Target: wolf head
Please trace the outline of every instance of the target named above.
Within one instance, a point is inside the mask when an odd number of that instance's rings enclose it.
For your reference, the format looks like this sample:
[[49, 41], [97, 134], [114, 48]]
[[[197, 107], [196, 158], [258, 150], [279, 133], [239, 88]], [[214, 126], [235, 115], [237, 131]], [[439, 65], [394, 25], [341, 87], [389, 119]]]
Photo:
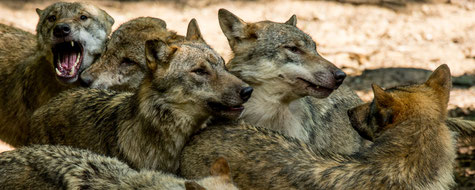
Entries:
[[55, 72], [58, 80], [65, 83], [72, 83], [77, 81], [79, 73], [92, 64], [95, 59], [99, 56], [103, 49], [104, 44], [111, 31], [111, 27], [114, 23], [114, 19], [104, 11], [95, 6], [82, 3], [71, 3], [59, 2], [48, 6], [45, 10], [35, 9], [40, 18], [36, 29], [39, 49], [46, 53], [47, 59], [53, 63], [52, 68]]
[[347, 112], [353, 127], [362, 137], [373, 141], [378, 137], [386, 130], [403, 121], [408, 118], [415, 117], [414, 115], [422, 112], [442, 121], [445, 119], [447, 106], [449, 100], [450, 90], [452, 85], [450, 71], [447, 65], [444, 64], [438, 67], [424, 84], [413, 85], [393, 88], [384, 90], [377, 85], [373, 84], [374, 99], [371, 103], [367, 103], [351, 109]]
[[204, 189], [211, 190], [235, 190], [239, 189], [233, 184], [232, 178], [230, 172], [230, 168], [227, 161], [223, 157], [219, 157], [211, 166], [210, 171], [211, 176], [200, 180], [196, 182], [190, 181], [185, 182], [186, 190], [206, 190]]
[[347, 75], [331, 63], [318, 54], [315, 43], [312, 38], [296, 27], [297, 20], [295, 15], [284, 23], [279, 23], [268, 21], [264, 21], [253, 23], [246, 23], [235, 15], [224, 9], [220, 9], [218, 14], [220, 27], [227, 38], [235, 56], [228, 65], [231, 72], [251, 85], [256, 88], [260, 86], [264, 87], [268, 86], [279, 91], [274, 93], [284, 94], [285, 97], [291, 100], [306, 96], [313, 96], [319, 98], [324, 98], [330, 95], [333, 90], [337, 89]]
[[112, 34], [108, 42], [105, 50], [97, 61], [81, 73], [81, 79], [92, 88], [111, 89], [123, 91], [133, 91], [137, 89], [147, 69], [144, 53], [145, 41], [153, 39], [163, 39], [169, 44], [176, 42], [182, 42], [184, 37], [166, 29], [166, 23], [161, 19], [149, 17], [139, 17], [123, 24], [116, 30]]
[[167, 94], [171, 101], [183, 110], [205, 113], [210, 113], [233, 118], [239, 116], [243, 109], [242, 104], [248, 100], [252, 92], [252, 88], [226, 70], [224, 60], [212, 49], [204, 42], [195, 18], [189, 24], [185, 42], [170, 45], [161, 40], [150, 40], [145, 43], [145, 56], [149, 74], [153, 75], [152, 87], [161, 93]]

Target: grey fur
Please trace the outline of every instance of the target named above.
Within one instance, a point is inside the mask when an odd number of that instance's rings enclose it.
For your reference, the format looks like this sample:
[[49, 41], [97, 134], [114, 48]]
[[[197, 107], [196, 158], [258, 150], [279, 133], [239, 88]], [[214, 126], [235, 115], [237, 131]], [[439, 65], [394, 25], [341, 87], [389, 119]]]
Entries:
[[[374, 143], [352, 155], [347, 155], [336, 153], [332, 150], [315, 150], [302, 141], [265, 128], [244, 125], [210, 126], [194, 136], [190, 142], [183, 150], [180, 172], [183, 176], [189, 178], [198, 178], [204, 175], [199, 169], [205, 168], [217, 157], [225, 157], [233, 167], [233, 178], [237, 186], [243, 189], [379, 189], [422, 189], [427, 190], [442, 189], [449, 189], [454, 183], [452, 174], [455, 157], [455, 144], [453, 136], [444, 122], [449, 93], [450, 74], [446, 75], [449, 68], [445, 66], [433, 75], [442, 77], [435, 77], [424, 84], [397, 88], [375, 93], [383, 93], [395, 98], [390, 101], [384, 101], [380, 98], [375, 99], [372, 104], [365, 104], [354, 108], [349, 112], [355, 129], [360, 130], [365, 128], [373, 134]], [[385, 116], [391, 116], [392, 119], [384, 120]]]
[[[44, 104], [50, 99], [62, 91], [75, 87], [79, 85], [75, 78], [68, 79], [68, 82], [58, 80], [55, 74], [55, 67], [53, 61], [52, 45], [56, 43], [58, 39], [52, 37], [53, 26], [60, 22], [68, 22], [71, 27], [72, 37], [76, 40], [82, 42], [85, 56], [81, 68], [86, 67], [92, 63], [95, 58], [99, 55], [110, 32], [113, 20], [109, 15], [102, 10], [94, 6], [83, 3], [67, 3], [59, 2], [49, 6], [44, 10], [37, 10], [40, 17], [37, 27], [37, 33], [36, 38], [32, 35], [26, 32], [17, 32], [11, 33], [11, 30], [6, 30], [7, 33], [0, 34], [0, 47], [12, 47], [7, 44], [12, 44], [23, 43], [6, 51], [0, 51], [0, 139], [14, 146], [19, 146], [24, 145], [27, 138], [28, 129], [28, 121], [34, 110]], [[85, 12], [88, 12], [89, 20], [85, 21], [79, 20], [78, 17]], [[57, 22], [49, 21], [46, 18], [54, 14], [57, 15]], [[17, 28], [12, 30], [20, 31]]]
[[[253, 23], [247, 23], [225, 9], [220, 9], [219, 14], [220, 25], [228, 40], [234, 54], [227, 66], [231, 72], [249, 84], [254, 88], [253, 96], [245, 105], [246, 109], [241, 117], [244, 121], [254, 125], [265, 127], [302, 140], [316, 149], [325, 149], [348, 154], [358, 150], [362, 142], [360, 136], [352, 129], [346, 114], [346, 110], [362, 103], [358, 96], [344, 84], [338, 88], [338, 84], [334, 84], [333, 73], [339, 70], [331, 63], [320, 56], [316, 50], [316, 44], [308, 35], [295, 26], [297, 17], [293, 16], [285, 23], [279, 23], [268, 21], [264, 21]], [[313, 92], [298, 79], [303, 78], [316, 84], [339, 89], [328, 92]], [[297, 48], [297, 52], [292, 52], [293, 48]]]
[[76, 189], [88, 189], [92, 190], [113, 189], [158, 189], [185, 190], [185, 183], [198, 184], [199, 187], [211, 190], [228, 189], [230, 190], [237, 189], [227, 175], [215, 175], [195, 181], [183, 179], [171, 174], [156, 171], [144, 170], [138, 171], [131, 168], [117, 159], [96, 154], [86, 150], [77, 149], [65, 146], [35, 145], [36, 146], [26, 147], [11, 151], [0, 153], [0, 185], [1, 189]]
[[184, 36], [177, 35], [175, 31], [166, 30], [166, 23], [161, 19], [149, 17], [141, 17], [130, 20], [123, 24], [116, 30], [112, 34], [104, 52], [98, 60], [81, 74], [81, 79], [90, 83], [90, 88], [111, 89], [125, 91], [135, 91], [139, 86], [141, 81], [148, 69], [146, 65], [144, 44], [147, 40], [160, 39], [170, 44], [177, 42], [183, 42]]
[[[187, 41], [179, 44], [169, 45], [160, 40], [148, 40], [145, 46], [148, 71], [139, 88], [135, 93], [113, 91], [97, 89], [81, 89], [73, 90], [62, 93], [37, 110], [31, 120], [31, 132], [29, 138], [29, 144], [62, 144], [91, 150], [103, 154], [116, 157], [124, 161], [134, 168], [157, 169], [174, 173], [178, 169], [179, 157], [182, 148], [192, 133], [205, 126], [206, 121], [214, 114], [229, 114], [227, 110], [214, 109], [213, 105], [219, 104], [224, 107], [241, 106], [245, 101], [240, 96], [240, 90], [248, 85], [226, 71], [221, 57], [212, 49], [200, 40]], [[192, 20], [189, 27], [197, 27], [196, 21]]]

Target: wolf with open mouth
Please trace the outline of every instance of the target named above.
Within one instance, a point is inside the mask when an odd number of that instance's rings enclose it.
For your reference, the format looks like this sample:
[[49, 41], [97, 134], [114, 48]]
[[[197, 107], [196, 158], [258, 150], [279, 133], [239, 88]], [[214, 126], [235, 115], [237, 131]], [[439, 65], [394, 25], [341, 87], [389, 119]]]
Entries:
[[[45, 10], [35, 9], [39, 16], [39, 21], [36, 28], [36, 46], [31, 46], [29, 51], [0, 51], [0, 104], [0, 139], [14, 146], [21, 146], [25, 140], [28, 129], [28, 122], [31, 115], [34, 110], [62, 91], [79, 86], [78, 76], [80, 72], [93, 63], [100, 55], [111, 31], [114, 19], [103, 10], [95, 6], [83, 3], [71, 3], [59, 2], [48, 6]], [[23, 36], [17, 35], [13, 38], [8, 38], [8, 33], [0, 34], [0, 47], [4, 47], [4, 44], [17, 43]], [[24, 38], [32, 38], [32, 36], [25, 32]]]
[[72, 83], [77, 81], [79, 73], [92, 64], [93, 61], [99, 56], [103, 49], [104, 44], [111, 30], [110, 28], [114, 21], [108, 14], [94, 6], [80, 3], [57, 3], [43, 10], [37, 9], [37, 12], [40, 16], [40, 20], [37, 26], [38, 39], [39, 43], [39, 48], [48, 53], [47, 56], [53, 58], [52, 62], [55, 70], [56, 76], [61, 82], [68, 83]]

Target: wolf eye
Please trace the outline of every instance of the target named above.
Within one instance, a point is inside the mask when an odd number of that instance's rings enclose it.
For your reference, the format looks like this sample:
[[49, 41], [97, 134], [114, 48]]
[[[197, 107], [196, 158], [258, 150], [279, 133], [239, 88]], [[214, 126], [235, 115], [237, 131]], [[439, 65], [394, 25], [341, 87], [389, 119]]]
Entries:
[[294, 53], [302, 53], [302, 52], [298, 47], [294, 46], [285, 46], [283, 47]]
[[48, 21], [52, 22], [56, 21], [56, 16], [54, 15], [52, 15], [47, 18], [48, 20]]
[[192, 72], [198, 75], [208, 75], [209, 74], [205, 69], [199, 68], [197, 69], [195, 69], [190, 72]]
[[80, 18], [82, 20], [87, 20], [89, 18], [87, 16], [83, 15], [81, 15]]

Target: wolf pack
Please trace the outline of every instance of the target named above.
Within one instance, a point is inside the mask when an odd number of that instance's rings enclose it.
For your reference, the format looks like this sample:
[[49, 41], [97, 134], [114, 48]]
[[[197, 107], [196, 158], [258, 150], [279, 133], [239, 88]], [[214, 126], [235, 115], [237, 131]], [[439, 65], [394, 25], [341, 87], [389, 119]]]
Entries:
[[248, 23], [224, 8], [218, 11], [219, 24], [230, 45], [233, 56], [227, 63], [205, 40], [195, 19], [190, 19], [185, 36], [168, 29], [165, 21], [152, 17], [139, 17], [126, 22], [112, 32], [114, 20], [108, 13], [96, 6], [77, 2], [57, 2], [42, 10], [36, 8], [39, 18], [35, 34], [0, 23], [0, 139], [16, 148], [0, 154], [0, 189], [185, 189], [189, 190], [216, 189], [406, 189], [423, 190], [449, 189], [456, 186], [453, 178], [457, 137], [474, 137], [475, 121], [446, 117], [452, 83], [449, 67], [445, 64], [438, 67], [424, 83], [384, 89], [376, 84], [372, 85], [374, 100], [365, 104], [344, 81], [347, 74], [319, 54], [314, 40], [297, 26], [297, 18], [294, 14], [286, 22], [262, 21]]

